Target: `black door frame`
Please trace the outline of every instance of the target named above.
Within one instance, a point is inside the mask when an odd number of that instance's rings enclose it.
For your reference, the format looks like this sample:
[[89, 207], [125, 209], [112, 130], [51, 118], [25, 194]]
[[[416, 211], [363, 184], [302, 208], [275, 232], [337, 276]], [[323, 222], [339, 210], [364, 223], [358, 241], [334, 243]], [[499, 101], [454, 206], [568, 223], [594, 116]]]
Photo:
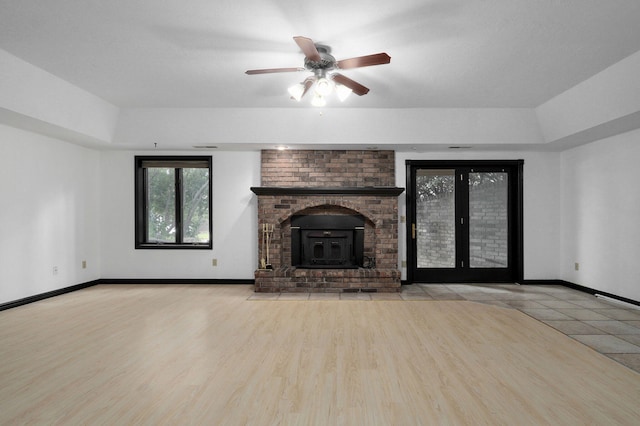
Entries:
[[[507, 282], [515, 282], [522, 281], [524, 276], [523, 237], [523, 170], [524, 160], [406, 160], [406, 189], [405, 193], [406, 199], [406, 242], [407, 264], [407, 284], [414, 283], [415, 258], [416, 249], [416, 241], [412, 236], [412, 226], [415, 222], [415, 187], [413, 178], [415, 170], [421, 168], [439, 168], [443, 169], [464, 168], [509, 168], [511, 173], [510, 191], [514, 198], [511, 203], [511, 208], [516, 209], [513, 213], [514, 223], [510, 225], [510, 229], [512, 241], [513, 276]], [[482, 280], [473, 279], [473, 282], [482, 282]], [[497, 282], [491, 279], [486, 282]]]

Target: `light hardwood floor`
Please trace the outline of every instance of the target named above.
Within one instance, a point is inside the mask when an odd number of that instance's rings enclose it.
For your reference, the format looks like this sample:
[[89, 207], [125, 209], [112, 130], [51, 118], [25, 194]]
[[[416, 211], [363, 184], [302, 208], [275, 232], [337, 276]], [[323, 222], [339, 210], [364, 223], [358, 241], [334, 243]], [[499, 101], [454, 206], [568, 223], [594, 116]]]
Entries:
[[252, 294], [250, 286], [111, 286], [101, 285], [0, 313], [0, 424], [159, 424], [236, 425], [315, 424], [319, 425], [500, 424], [518, 425], [611, 424], [637, 425], [640, 418], [640, 375], [521, 312], [467, 301], [286, 301], [246, 300]]

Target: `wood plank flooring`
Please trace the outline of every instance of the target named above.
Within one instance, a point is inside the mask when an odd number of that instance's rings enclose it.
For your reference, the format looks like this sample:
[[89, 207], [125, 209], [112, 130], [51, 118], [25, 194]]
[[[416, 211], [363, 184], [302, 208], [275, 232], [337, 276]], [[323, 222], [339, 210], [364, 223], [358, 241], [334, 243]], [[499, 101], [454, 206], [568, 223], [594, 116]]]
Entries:
[[0, 424], [120, 424], [267, 425], [284, 424], [327, 425], [474, 424], [556, 424], [637, 424], [640, 417], [640, 375], [519, 311], [464, 301], [287, 301], [249, 300], [250, 286], [101, 285], [0, 313]]

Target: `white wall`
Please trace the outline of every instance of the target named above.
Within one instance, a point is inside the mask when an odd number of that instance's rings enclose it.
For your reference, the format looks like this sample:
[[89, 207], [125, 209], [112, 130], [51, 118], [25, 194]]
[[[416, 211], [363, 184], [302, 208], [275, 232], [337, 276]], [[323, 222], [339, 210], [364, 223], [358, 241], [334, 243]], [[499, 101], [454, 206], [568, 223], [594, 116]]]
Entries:
[[[213, 250], [170, 250], [134, 249], [134, 155], [200, 155], [204, 153], [191, 151], [182, 152], [158, 152], [108, 151], [101, 154], [101, 172], [100, 183], [102, 196], [102, 250], [103, 256], [101, 277], [115, 279], [138, 278], [236, 279], [253, 279], [253, 274], [258, 265], [257, 254], [257, 198], [248, 188], [260, 185], [260, 152], [205, 152], [212, 155], [213, 201], [212, 219], [213, 223]], [[214, 257], [219, 265], [212, 267]]]
[[[99, 183], [99, 153], [91, 150], [37, 134], [0, 125], [0, 238], [0, 304], [12, 301], [100, 278], [100, 255], [99, 248], [100, 232]], [[87, 261], [87, 269], [82, 269], [82, 260]], [[57, 275], [52, 272], [55, 265], [58, 269]]]
[[[554, 152], [500, 151], [490, 152], [456, 151], [455, 153], [447, 152], [396, 152], [396, 186], [406, 187], [406, 177], [405, 160], [511, 160], [524, 159], [523, 173], [524, 177], [523, 191], [524, 241], [524, 279], [559, 279], [560, 239], [560, 154]], [[400, 260], [406, 260], [406, 234], [404, 224], [400, 224], [399, 241]], [[406, 205], [404, 192], [399, 199], [399, 215], [406, 216]], [[402, 269], [403, 279], [406, 279], [406, 268]]]
[[[640, 256], [640, 191], [638, 181], [638, 164], [640, 160], [640, 129], [566, 151], [562, 155], [562, 261], [561, 276], [564, 280], [595, 289], [640, 301], [640, 271], [638, 267]], [[574, 263], [579, 261], [579, 271], [575, 271]]]

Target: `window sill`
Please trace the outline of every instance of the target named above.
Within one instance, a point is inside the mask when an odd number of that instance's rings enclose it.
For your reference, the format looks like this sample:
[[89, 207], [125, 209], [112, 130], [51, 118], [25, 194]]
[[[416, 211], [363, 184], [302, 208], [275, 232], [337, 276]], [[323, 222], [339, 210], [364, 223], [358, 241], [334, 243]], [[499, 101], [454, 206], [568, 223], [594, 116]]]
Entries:
[[197, 243], [189, 244], [161, 243], [139, 243], [135, 245], [135, 249], [173, 249], [196, 250], [212, 250], [212, 244], [195, 244]]

